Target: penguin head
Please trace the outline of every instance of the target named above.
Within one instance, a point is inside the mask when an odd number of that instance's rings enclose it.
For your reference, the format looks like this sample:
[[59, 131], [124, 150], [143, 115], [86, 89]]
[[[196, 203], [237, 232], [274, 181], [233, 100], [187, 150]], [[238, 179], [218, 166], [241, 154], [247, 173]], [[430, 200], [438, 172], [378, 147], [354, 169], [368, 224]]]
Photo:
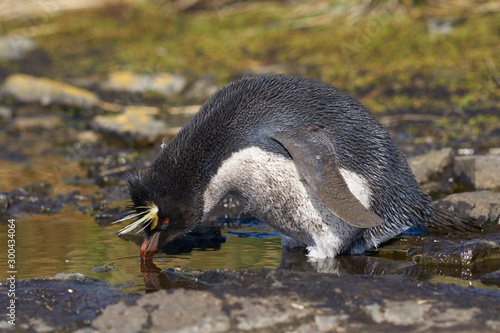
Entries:
[[158, 173], [152, 173], [150, 169], [145, 175], [135, 174], [129, 177], [129, 192], [132, 203], [131, 207], [131, 213], [120, 220], [119, 222], [130, 219], [134, 219], [134, 221], [123, 228], [117, 234], [121, 235], [137, 229], [137, 233], [144, 231], [144, 238], [140, 252], [141, 259], [150, 259], [164, 246], [169, 242], [185, 234], [190, 231], [201, 221], [202, 215], [196, 207], [200, 206], [195, 204], [196, 198], [192, 197], [187, 193], [174, 187], [169, 188], [168, 184], [175, 184], [167, 180], [167, 176], [163, 176], [164, 179], [158, 179]]

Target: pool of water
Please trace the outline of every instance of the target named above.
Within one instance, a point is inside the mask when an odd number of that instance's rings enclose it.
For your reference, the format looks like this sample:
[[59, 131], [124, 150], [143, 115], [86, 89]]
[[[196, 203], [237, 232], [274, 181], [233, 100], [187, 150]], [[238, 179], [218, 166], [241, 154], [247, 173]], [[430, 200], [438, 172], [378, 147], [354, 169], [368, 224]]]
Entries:
[[[121, 239], [115, 233], [121, 226], [110, 224], [101, 226], [88, 214], [69, 209], [65, 209], [60, 212], [49, 216], [41, 214], [24, 218], [16, 219], [16, 261], [17, 279], [27, 279], [53, 275], [59, 272], [78, 272], [90, 277], [101, 279], [117, 285], [129, 284], [131, 289], [140, 290], [145, 286], [140, 268], [139, 246], [133, 242]], [[160, 253], [155, 256], [155, 264], [162, 269], [174, 266], [188, 266], [194, 269], [203, 270], [220, 268], [233, 269], [247, 269], [258, 270], [262, 268], [277, 268], [281, 260], [281, 237], [276, 235], [270, 229], [270, 236], [260, 237], [240, 237], [236, 234], [242, 232], [241, 227], [223, 229], [223, 235], [227, 238], [219, 250], [195, 250], [189, 253], [170, 255]], [[0, 256], [0, 281], [7, 278], [7, 251], [1, 251]], [[0, 235], [7, 236], [7, 224], [0, 223]], [[256, 232], [255, 226], [247, 228], [247, 233]], [[107, 269], [101, 266], [112, 266]], [[266, 229], [257, 231], [263, 233]]]

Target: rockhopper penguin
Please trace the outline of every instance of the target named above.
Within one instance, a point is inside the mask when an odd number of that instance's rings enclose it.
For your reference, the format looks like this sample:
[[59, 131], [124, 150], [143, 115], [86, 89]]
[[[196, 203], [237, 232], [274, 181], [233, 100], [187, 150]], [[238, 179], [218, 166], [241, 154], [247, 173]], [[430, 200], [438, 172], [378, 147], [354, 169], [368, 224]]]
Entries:
[[120, 235], [139, 227], [146, 232], [141, 249], [141, 259], [149, 259], [167, 243], [187, 233], [209, 216], [212, 210], [228, 195], [233, 195], [245, 206], [247, 211], [285, 235], [282, 242], [284, 247], [306, 246], [309, 258], [328, 258], [343, 254], [360, 254], [412, 227], [435, 225], [466, 227], [466, 218], [434, 207], [432, 201], [419, 187], [405, 159], [381, 124], [357, 100], [331, 85], [310, 79], [283, 75], [266, 75], [240, 79], [225, 86], [212, 95], [185, 127], [170, 141], [162, 145], [162, 150], [146, 172], [131, 175], [129, 189], [134, 213], [119, 221], [132, 218], [137, 220], [119, 231]]

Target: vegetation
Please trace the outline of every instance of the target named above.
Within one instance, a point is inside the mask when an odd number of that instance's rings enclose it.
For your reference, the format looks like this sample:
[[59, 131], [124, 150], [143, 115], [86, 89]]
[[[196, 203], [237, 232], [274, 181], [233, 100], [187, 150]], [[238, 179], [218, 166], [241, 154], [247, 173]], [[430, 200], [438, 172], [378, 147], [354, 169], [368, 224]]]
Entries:
[[[500, 88], [500, 8], [493, 2], [484, 2], [476, 6], [466, 1], [456, 6], [435, 5], [432, 1], [323, 1], [304, 1], [293, 3], [248, 1], [204, 11], [178, 11], [167, 1], [149, 1], [126, 5], [116, 4], [99, 9], [70, 13], [37, 21], [8, 23], [2, 28], [9, 34], [31, 33], [41, 45], [51, 64], [41, 74], [54, 78], [63, 79], [95, 76], [102, 77], [112, 70], [127, 69], [139, 72], [173, 72], [193, 78], [210, 75], [220, 86], [246, 73], [259, 73], [267, 69], [306, 76], [331, 83], [359, 98], [376, 114], [425, 113], [444, 117], [435, 123], [439, 131], [453, 130], [456, 139], [470, 139], [466, 127], [472, 127], [476, 137], [484, 130], [499, 131], [498, 115]], [[23, 66], [11, 67], [9, 71], [23, 71]], [[416, 127], [409, 126], [407, 134], [412, 135]], [[437, 134], [418, 131], [420, 136]]]

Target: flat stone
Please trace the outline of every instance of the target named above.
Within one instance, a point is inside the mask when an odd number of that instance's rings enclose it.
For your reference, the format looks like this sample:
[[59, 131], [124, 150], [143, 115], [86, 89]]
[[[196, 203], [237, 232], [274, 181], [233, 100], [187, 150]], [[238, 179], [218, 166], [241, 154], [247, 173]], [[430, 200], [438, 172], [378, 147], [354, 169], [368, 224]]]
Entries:
[[[228, 315], [224, 313], [222, 307], [223, 301], [210, 292], [179, 289], [171, 292], [161, 290], [155, 293], [148, 294], [138, 300], [136, 304], [130, 305], [121, 302], [112, 307], [106, 308], [101, 316], [92, 323], [93, 327], [102, 332], [142, 332], [144, 327], [148, 327], [147, 331], [158, 332], [174, 332], [182, 329], [182, 332], [226, 332], [230, 327], [230, 321]], [[113, 318], [121, 320], [108, 320]]]
[[437, 206], [453, 211], [459, 212], [478, 220], [483, 223], [494, 225], [500, 224], [500, 193], [487, 191], [480, 191], [476, 192], [468, 192], [453, 194], [435, 202]]
[[38, 48], [37, 43], [31, 39], [18, 36], [0, 36], [0, 59], [17, 60], [22, 59], [28, 53]]
[[434, 150], [426, 154], [414, 157], [408, 160], [409, 163], [415, 177], [419, 183], [427, 183], [431, 181], [436, 181], [440, 180], [444, 177], [448, 178], [452, 176], [453, 165], [454, 163], [454, 153], [452, 148], [445, 148], [440, 150]]
[[15, 74], [9, 76], [6, 80], [0, 94], [10, 96], [23, 103], [40, 103], [44, 105], [56, 104], [70, 107], [85, 108], [89, 108], [100, 103], [96, 95], [88, 90], [83, 89], [64, 83], [44, 78], [38, 78], [33, 76], [22, 74]]
[[454, 172], [458, 180], [465, 186], [475, 190], [492, 189], [500, 189], [500, 156], [460, 156], [455, 158]]
[[99, 115], [94, 118], [94, 124], [97, 129], [103, 132], [108, 139], [116, 139], [131, 146], [136, 145], [149, 145], [157, 142], [161, 142], [162, 138], [168, 133], [168, 127], [164, 121], [156, 119], [149, 112], [145, 112], [141, 108], [129, 107], [123, 113], [116, 115]]
[[400, 326], [408, 326], [416, 324], [421, 324], [427, 320], [428, 314], [432, 307], [432, 304], [426, 303], [422, 304], [415, 300], [407, 301], [397, 301], [385, 300], [383, 305], [377, 304], [379, 303], [372, 304], [362, 307], [362, 310], [366, 312], [376, 323], [388, 322]]
[[117, 91], [122, 91], [134, 93], [155, 92], [160, 94], [166, 97], [170, 97], [181, 93], [187, 84], [187, 79], [178, 75], [167, 73], [154, 73], [142, 74], [125, 71], [117, 71], [109, 74], [108, 79], [101, 84], [100, 88], [104, 90]]

